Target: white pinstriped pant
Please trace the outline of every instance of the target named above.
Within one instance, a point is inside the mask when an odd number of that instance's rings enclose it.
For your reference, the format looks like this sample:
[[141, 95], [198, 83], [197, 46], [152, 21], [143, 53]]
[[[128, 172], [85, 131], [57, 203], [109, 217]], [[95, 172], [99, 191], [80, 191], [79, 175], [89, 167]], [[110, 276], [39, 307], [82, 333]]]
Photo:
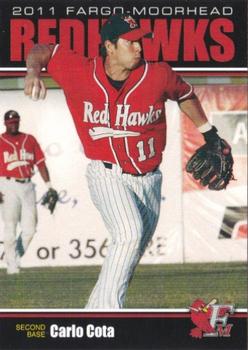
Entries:
[[106, 169], [101, 161], [92, 161], [88, 166], [86, 175], [88, 180], [88, 184], [93, 202], [100, 212], [106, 226], [111, 235], [112, 239], [97, 282], [91, 294], [86, 307], [88, 309], [115, 309], [122, 308], [124, 303], [129, 282], [134, 272], [135, 268], [143, 254], [148, 243], [154, 233], [158, 220], [160, 209], [162, 175], [159, 170], [149, 173], [144, 176], [134, 176], [127, 174], [122, 174], [121, 168], [114, 164], [112, 169]]

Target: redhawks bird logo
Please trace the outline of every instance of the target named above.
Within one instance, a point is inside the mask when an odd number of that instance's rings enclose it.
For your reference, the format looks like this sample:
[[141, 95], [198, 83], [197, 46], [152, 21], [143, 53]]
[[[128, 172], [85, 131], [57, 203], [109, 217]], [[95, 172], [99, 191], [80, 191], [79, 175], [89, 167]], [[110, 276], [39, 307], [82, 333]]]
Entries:
[[207, 304], [201, 299], [196, 299], [189, 308], [191, 312], [191, 319], [196, 327], [191, 330], [190, 335], [195, 338], [210, 337], [230, 337], [231, 327], [232, 329], [233, 324], [227, 324], [227, 322], [229, 315], [234, 313], [234, 305], [217, 305], [217, 299], [213, 299]]
[[130, 16], [125, 16], [124, 19], [124, 21], [128, 23], [130, 27], [130, 28], [134, 29], [134, 28], [138, 27], [138, 25], [134, 18], [133, 18]]

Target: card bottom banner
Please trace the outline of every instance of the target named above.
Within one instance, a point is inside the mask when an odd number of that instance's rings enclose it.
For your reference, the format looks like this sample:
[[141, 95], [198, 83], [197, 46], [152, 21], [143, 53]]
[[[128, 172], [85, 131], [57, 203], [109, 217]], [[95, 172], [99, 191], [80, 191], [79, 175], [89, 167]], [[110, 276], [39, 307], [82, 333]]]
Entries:
[[75, 349], [168, 349], [194, 349], [198, 350], [203, 349], [213, 350], [217, 349], [234, 350], [247, 350], [247, 312], [236, 312], [231, 315], [219, 317], [211, 324], [207, 318], [199, 314], [193, 317], [189, 312], [175, 313], [128, 313], [74, 313], [21, 313], [7, 312], [0, 314], [0, 350], [24, 350], [31, 349], [35, 350]]

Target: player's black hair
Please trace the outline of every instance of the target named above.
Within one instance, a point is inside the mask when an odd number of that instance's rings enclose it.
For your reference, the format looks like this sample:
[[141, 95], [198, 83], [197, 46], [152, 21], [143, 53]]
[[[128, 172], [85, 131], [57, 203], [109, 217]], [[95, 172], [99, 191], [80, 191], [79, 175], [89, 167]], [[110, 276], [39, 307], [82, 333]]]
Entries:
[[13, 110], [11, 110], [7, 111], [4, 115], [4, 120], [8, 120], [11, 114], [12, 117], [19, 118], [20, 120], [20, 116], [17, 111]]
[[[101, 47], [100, 52], [102, 57], [105, 59], [107, 55], [107, 54], [106, 48], [103, 42], [101, 45]], [[117, 46], [117, 42], [119, 38], [115, 38], [110, 40], [109, 41], [115, 45], [115, 47]]]

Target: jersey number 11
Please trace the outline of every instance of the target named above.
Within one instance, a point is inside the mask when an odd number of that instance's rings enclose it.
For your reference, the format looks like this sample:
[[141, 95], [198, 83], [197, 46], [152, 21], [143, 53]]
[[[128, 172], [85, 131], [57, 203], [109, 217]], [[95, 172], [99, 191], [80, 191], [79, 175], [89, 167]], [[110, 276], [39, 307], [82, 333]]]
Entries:
[[[139, 141], [137, 144], [137, 146], [139, 153], [138, 161], [145, 161], [147, 159], [147, 155], [145, 154], [144, 147], [144, 141]], [[148, 158], [152, 158], [155, 154], [154, 145], [154, 139], [153, 137], [148, 140], [149, 151]]]

